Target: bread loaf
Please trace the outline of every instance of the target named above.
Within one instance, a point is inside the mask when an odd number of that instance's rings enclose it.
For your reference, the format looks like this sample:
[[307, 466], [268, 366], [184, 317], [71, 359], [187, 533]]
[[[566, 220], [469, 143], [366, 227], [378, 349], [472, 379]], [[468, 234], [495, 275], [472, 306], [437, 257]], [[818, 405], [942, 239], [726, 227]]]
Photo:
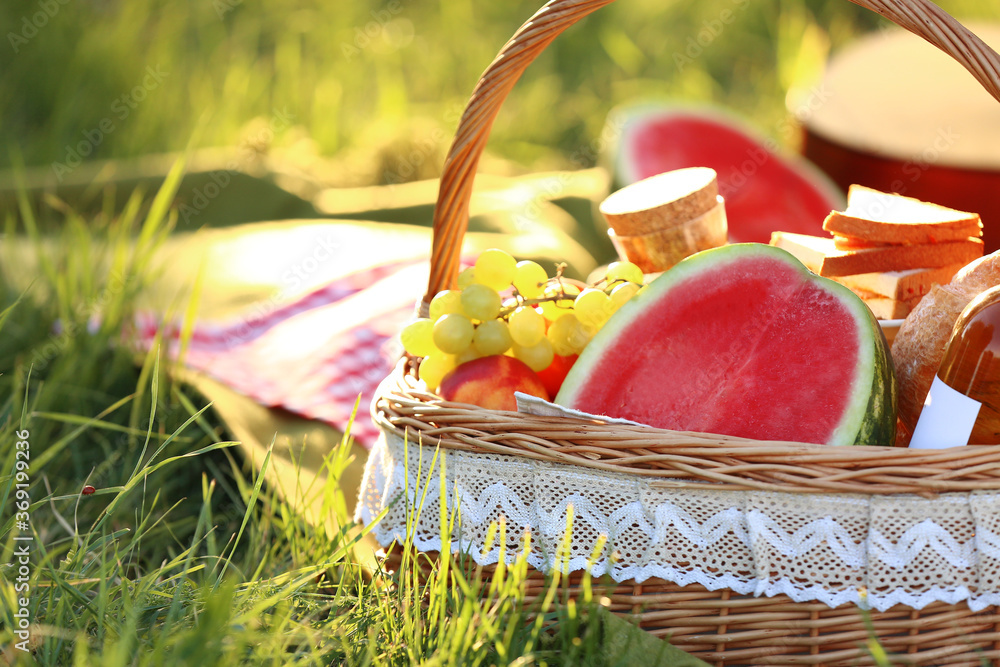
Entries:
[[915, 426], [933, 378], [937, 371], [956, 321], [964, 308], [980, 293], [1000, 283], [1000, 250], [973, 261], [958, 271], [950, 283], [933, 287], [919, 302], [905, 319], [896, 335], [891, 349], [897, 378], [899, 418], [910, 433]]
[[967, 291], [974, 290], [976, 295], [1000, 283], [1000, 250], [991, 254], [979, 258], [969, 263], [958, 271], [952, 280], [954, 284], [961, 286]]

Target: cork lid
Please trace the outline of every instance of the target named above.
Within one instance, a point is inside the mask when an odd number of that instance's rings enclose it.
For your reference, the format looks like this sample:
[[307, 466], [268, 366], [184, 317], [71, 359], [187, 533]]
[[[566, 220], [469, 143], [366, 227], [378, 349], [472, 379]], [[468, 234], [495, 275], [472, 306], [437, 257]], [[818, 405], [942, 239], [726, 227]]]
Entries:
[[600, 206], [600, 211], [616, 234], [622, 236], [635, 236], [647, 234], [679, 225], [704, 214], [716, 206], [718, 193], [717, 175], [714, 169], [703, 167], [692, 167], [665, 172], [642, 180], [618, 190], [607, 197]]

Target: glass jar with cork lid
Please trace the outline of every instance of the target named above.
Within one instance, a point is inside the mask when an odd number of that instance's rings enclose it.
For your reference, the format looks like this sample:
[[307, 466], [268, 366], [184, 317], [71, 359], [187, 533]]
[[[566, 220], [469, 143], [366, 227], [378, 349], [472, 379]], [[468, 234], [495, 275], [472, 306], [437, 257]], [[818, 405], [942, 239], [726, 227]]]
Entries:
[[601, 203], [600, 210], [610, 227], [608, 234], [620, 257], [637, 265], [646, 273], [656, 273], [664, 271], [691, 254], [723, 245], [727, 242], [727, 224], [724, 201], [718, 193], [717, 173], [708, 167], [692, 167], [662, 173], [642, 180], [614, 192]]

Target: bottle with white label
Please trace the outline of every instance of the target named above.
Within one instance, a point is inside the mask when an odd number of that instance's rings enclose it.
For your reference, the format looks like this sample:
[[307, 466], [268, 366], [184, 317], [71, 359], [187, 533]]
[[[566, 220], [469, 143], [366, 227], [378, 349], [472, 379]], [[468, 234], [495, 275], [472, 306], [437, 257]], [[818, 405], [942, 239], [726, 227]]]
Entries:
[[909, 448], [944, 448], [972, 444], [1000, 444], [1000, 285], [985, 291], [968, 304], [957, 320], [943, 358], [925, 402], [910, 443]]

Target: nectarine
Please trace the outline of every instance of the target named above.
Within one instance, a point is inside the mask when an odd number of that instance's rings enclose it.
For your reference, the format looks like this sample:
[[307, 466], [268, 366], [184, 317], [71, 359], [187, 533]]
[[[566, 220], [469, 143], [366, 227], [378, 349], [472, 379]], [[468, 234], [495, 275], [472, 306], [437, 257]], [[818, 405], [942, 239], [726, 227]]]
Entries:
[[516, 401], [513, 392], [518, 391], [548, 400], [550, 398], [538, 375], [524, 363], [515, 358], [503, 355], [492, 355], [468, 361], [456, 367], [442, 379], [438, 392], [444, 398], [449, 401], [474, 404], [492, 410], [516, 411]]
[[559, 391], [566, 376], [578, 357], [578, 355], [572, 355], [566, 356], [554, 355], [553, 361], [545, 369], [536, 372], [545, 387], [549, 395], [554, 397]]

